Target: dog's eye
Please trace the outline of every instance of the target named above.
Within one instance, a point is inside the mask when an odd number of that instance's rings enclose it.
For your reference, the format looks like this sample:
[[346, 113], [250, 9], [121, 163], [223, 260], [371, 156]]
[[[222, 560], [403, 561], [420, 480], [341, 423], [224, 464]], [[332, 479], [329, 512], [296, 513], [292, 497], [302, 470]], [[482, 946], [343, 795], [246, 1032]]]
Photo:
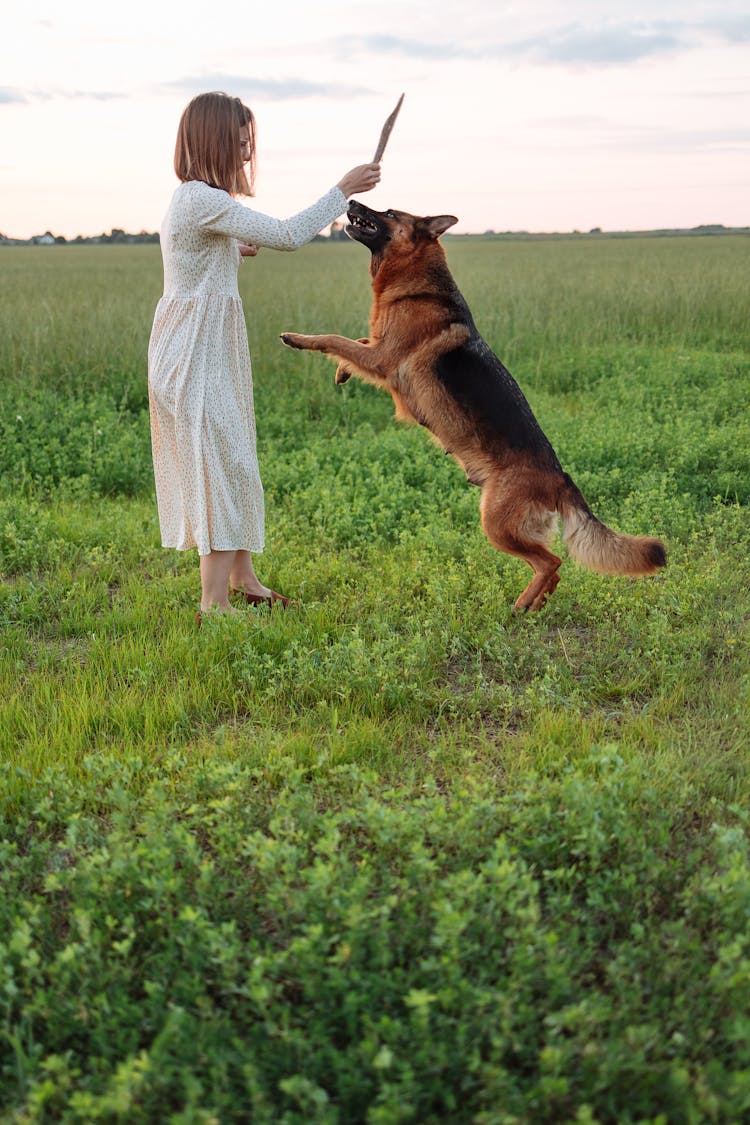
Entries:
[[395, 219], [396, 217], [395, 213], [391, 210], [389, 210], [385, 212], [386, 217], [390, 219]]

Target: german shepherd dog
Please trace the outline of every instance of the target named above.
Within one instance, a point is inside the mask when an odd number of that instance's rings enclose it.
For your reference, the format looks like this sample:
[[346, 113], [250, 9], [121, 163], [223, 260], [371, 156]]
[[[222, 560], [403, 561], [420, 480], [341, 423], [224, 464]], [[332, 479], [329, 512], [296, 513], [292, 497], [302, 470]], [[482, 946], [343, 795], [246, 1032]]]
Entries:
[[339, 361], [334, 381], [340, 385], [353, 375], [392, 394], [397, 419], [422, 424], [465, 471], [468, 481], [481, 489], [480, 513], [483, 530], [493, 547], [525, 560], [533, 570], [533, 578], [514, 604], [517, 611], [540, 610], [558, 585], [561, 559], [549, 549], [559, 518], [568, 554], [584, 566], [599, 572], [638, 576], [653, 573], [666, 564], [665, 548], [658, 539], [620, 535], [595, 518], [581, 492], [563, 468], [516, 382], [479, 334], [468, 307], [451, 274], [438, 238], [458, 220], [454, 216], [418, 217], [397, 210], [377, 212], [356, 201], [349, 202], [347, 235], [370, 249], [373, 297], [368, 338], [356, 341], [337, 335], [282, 334], [282, 342], [293, 348], [323, 352]]

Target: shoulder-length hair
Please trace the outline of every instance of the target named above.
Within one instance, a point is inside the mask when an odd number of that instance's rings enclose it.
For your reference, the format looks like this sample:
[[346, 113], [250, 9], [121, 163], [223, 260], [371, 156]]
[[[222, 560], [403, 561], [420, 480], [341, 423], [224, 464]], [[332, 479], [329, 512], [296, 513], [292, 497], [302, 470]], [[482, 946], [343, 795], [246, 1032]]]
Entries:
[[[192, 99], [183, 112], [178, 129], [174, 159], [175, 172], [182, 182], [199, 180], [234, 195], [253, 196], [256, 165], [256, 128], [253, 113], [241, 100], [221, 92], [212, 92], [199, 95]], [[248, 127], [250, 143], [250, 158], [247, 164], [243, 163], [240, 140], [240, 129]]]

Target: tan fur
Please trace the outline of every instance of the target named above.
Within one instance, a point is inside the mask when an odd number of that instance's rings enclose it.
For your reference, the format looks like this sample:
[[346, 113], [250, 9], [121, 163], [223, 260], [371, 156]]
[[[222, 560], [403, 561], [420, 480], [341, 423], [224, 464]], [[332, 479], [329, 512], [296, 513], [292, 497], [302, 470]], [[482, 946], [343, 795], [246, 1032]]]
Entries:
[[644, 536], [628, 536], [619, 534], [597, 520], [589, 517], [578, 508], [569, 507], [562, 510], [563, 539], [570, 556], [584, 566], [600, 573], [629, 575], [635, 577], [655, 573], [660, 565], [649, 560], [649, 550], [656, 541]]
[[397, 420], [420, 423], [463, 468], [469, 481], [481, 487], [480, 516], [484, 532], [495, 548], [526, 560], [535, 575], [515, 603], [517, 609], [540, 609], [558, 584], [561, 559], [549, 550], [559, 519], [570, 556], [589, 568], [607, 573], [641, 575], [653, 573], [666, 562], [663, 545], [656, 539], [621, 535], [604, 526], [591, 512], [581, 493], [563, 469], [515, 381], [479, 336], [469, 311], [450, 274], [438, 237], [456, 220], [451, 216], [421, 218], [401, 212], [374, 212], [358, 203], [350, 204], [348, 235], [370, 247], [373, 296], [368, 338], [353, 340], [337, 335], [282, 334], [282, 341], [291, 347], [322, 352], [337, 360], [336, 383], [355, 376], [392, 394]]

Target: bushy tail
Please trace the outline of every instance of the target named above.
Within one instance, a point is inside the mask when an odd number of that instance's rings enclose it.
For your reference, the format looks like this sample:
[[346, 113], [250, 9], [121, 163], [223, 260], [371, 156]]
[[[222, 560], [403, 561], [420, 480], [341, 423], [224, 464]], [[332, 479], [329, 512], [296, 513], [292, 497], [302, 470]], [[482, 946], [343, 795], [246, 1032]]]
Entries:
[[665, 546], [659, 539], [642, 536], [631, 536], [620, 534], [610, 529], [594, 516], [582, 494], [570, 477], [565, 474], [566, 487], [559, 498], [558, 509], [561, 518], [563, 539], [571, 557], [584, 566], [592, 570], [603, 573], [640, 576], [654, 573], [667, 564]]

